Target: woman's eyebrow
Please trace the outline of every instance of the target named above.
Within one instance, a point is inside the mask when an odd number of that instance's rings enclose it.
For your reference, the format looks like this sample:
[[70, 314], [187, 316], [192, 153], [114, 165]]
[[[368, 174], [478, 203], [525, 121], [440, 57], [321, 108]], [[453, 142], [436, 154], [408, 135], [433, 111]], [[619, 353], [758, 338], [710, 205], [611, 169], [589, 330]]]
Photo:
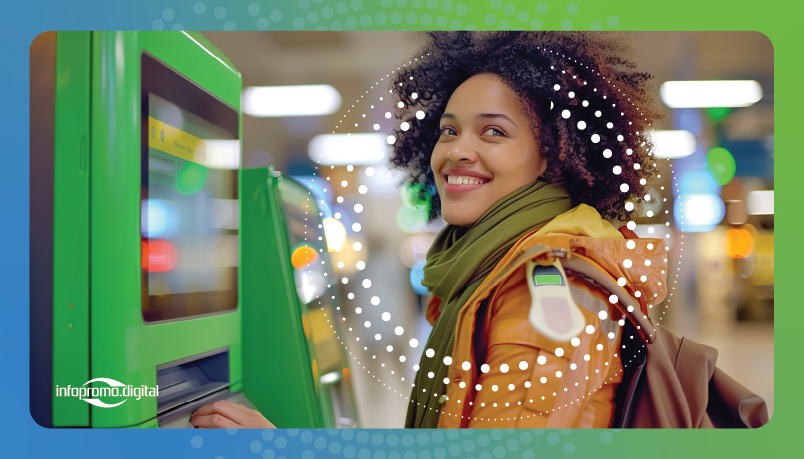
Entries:
[[[518, 126], [511, 118], [504, 114], [486, 113], [476, 115], [476, 119], [480, 119], [501, 118], [506, 120], [511, 123], [515, 126], [518, 127]], [[446, 112], [442, 114], [441, 118], [449, 118], [456, 119], [457, 117], [453, 114]]]
[[515, 126], [518, 127], [518, 126], [511, 118], [504, 114], [486, 113], [482, 114], [478, 114], [475, 118], [482, 119], [497, 118], [501, 118], [506, 120]]

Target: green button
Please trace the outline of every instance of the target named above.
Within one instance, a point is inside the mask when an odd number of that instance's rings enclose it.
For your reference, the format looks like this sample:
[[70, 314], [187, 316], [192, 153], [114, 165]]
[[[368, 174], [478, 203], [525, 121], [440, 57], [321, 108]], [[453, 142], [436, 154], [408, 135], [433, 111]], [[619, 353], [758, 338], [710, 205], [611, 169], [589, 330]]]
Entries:
[[535, 275], [535, 281], [536, 285], [543, 285], [548, 284], [557, 285], [561, 285], [561, 275]]
[[439, 399], [439, 403], [445, 403], [446, 399], [446, 395], [442, 395]]

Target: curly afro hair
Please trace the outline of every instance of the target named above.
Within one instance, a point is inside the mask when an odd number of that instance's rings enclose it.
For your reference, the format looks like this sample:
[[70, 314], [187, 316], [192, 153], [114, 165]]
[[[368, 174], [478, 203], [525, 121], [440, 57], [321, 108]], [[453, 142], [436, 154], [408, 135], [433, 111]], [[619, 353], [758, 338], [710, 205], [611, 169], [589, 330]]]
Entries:
[[[625, 221], [641, 210], [647, 184], [658, 172], [649, 137], [644, 135], [656, 120], [665, 118], [650, 74], [636, 71], [632, 60], [637, 53], [629, 35], [613, 32], [427, 32], [428, 43], [391, 77], [395, 108], [401, 102], [402, 108], [395, 109], [396, 125], [390, 167], [405, 172], [404, 184], [411, 190], [413, 200], [425, 205], [430, 222], [440, 216], [440, 201], [429, 159], [440, 134], [440, 120], [449, 99], [456, 88], [473, 75], [488, 73], [496, 74], [519, 96], [532, 123], [531, 129], [548, 164], [542, 179], [550, 182], [563, 181], [575, 204], [585, 203], [595, 208], [608, 221]], [[624, 205], [627, 201], [635, 204], [629, 212]]]

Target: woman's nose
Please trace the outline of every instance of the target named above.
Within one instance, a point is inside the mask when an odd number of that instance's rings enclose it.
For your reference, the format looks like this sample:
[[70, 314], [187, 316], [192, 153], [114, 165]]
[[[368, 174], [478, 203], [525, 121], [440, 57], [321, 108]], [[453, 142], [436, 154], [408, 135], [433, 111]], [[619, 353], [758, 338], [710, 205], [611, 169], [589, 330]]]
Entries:
[[477, 154], [476, 150], [469, 145], [461, 143], [455, 145], [450, 150], [448, 155], [448, 159], [454, 162], [462, 161], [466, 161], [473, 162], [477, 160]]

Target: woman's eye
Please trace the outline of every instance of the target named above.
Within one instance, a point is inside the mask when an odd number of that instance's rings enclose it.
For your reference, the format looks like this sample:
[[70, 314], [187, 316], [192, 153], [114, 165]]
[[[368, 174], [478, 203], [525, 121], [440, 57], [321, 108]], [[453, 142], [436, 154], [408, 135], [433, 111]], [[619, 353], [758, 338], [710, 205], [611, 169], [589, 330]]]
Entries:
[[482, 133], [494, 136], [504, 136], [505, 134], [504, 132], [497, 128], [492, 127], [487, 129]]
[[442, 128], [441, 129], [441, 135], [457, 135], [453, 128], [448, 127], [444, 127]]

